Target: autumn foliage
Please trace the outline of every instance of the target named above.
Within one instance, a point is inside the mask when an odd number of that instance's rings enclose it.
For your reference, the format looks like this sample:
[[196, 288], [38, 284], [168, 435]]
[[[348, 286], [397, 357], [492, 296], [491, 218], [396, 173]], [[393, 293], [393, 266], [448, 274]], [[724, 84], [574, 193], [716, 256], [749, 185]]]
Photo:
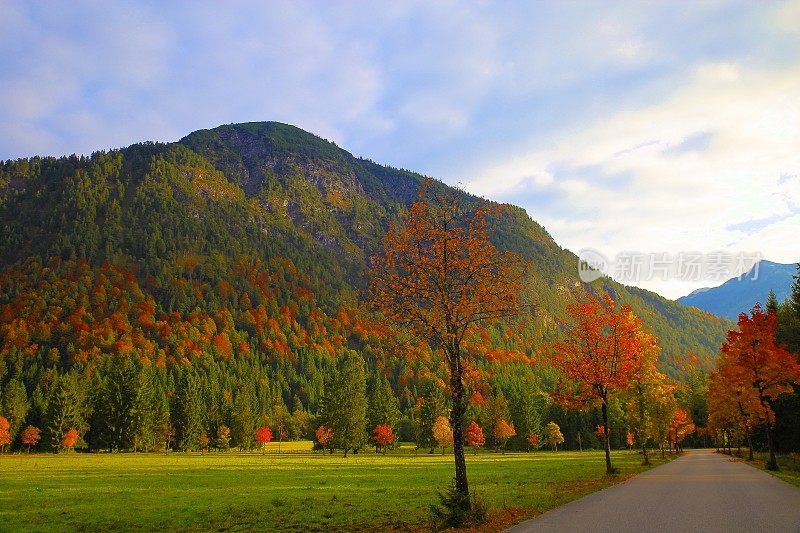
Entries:
[[329, 449], [332, 454], [334, 450], [330, 447], [333, 441], [334, 431], [330, 428], [324, 425], [320, 425], [315, 431], [316, 440], [320, 446], [324, 449]]
[[482, 447], [485, 443], [485, 439], [482, 428], [474, 421], [472, 421], [465, 431], [465, 439], [466, 443], [474, 449], [476, 454], [478, 448]]
[[744, 431], [750, 441], [752, 426], [762, 423], [766, 426], [770, 455], [768, 467], [777, 469], [775, 437], [775, 403], [781, 395], [793, 392], [793, 385], [800, 383], [800, 366], [795, 356], [776, 343], [777, 315], [773, 312], [763, 312], [757, 304], [749, 314], [743, 313], [739, 315], [738, 330], [729, 331], [725, 342], [722, 347], [717, 370], [712, 379], [709, 389], [710, 420], [718, 428], [729, 433], [735, 428]]
[[406, 327], [433, 347], [441, 347], [448, 371], [451, 400], [450, 426], [453, 432], [456, 488], [465, 506], [469, 508], [469, 494], [463, 446], [463, 420], [466, 407], [464, 385], [465, 355], [462, 344], [465, 337], [476, 324], [515, 315], [518, 311], [518, 299], [524, 273], [522, 260], [512, 252], [498, 250], [489, 239], [489, 220], [499, 215], [501, 209], [488, 202], [471, 200], [460, 191], [444, 188], [429, 178], [420, 187], [419, 200], [411, 205], [401, 225], [390, 229], [385, 238], [385, 256], [374, 258], [370, 278], [370, 299], [374, 307], [394, 323]]
[[24, 429], [20, 435], [20, 440], [23, 445], [28, 446], [28, 451], [29, 451], [38, 444], [41, 438], [41, 430], [35, 426], [29, 425]]
[[73, 448], [77, 442], [79, 438], [79, 434], [75, 428], [70, 428], [64, 435], [61, 440], [62, 446], [66, 448]]
[[373, 440], [377, 446], [381, 448], [385, 451], [395, 440], [395, 436], [391, 426], [387, 424], [378, 424], [373, 430]]
[[256, 440], [261, 446], [265, 450], [268, 443], [272, 441], [272, 432], [270, 428], [265, 426], [262, 426], [256, 431], [255, 436]]
[[2, 416], [0, 416], [0, 453], [4, 450], [5, 446], [9, 445], [11, 441], [10, 437], [9, 424], [8, 420]]
[[641, 370], [645, 354], [655, 345], [655, 339], [646, 332], [642, 322], [627, 305], [618, 306], [609, 295], [595, 296], [587, 290], [567, 307], [571, 320], [566, 333], [560, 341], [555, 344], [552, 357], [554, 363], [563, 373], [567, 379], [557, 396], [564, 404], [580, 408], [599, 406], [602, 410], [607, 473], [613, 472], [610, 455], [610, 444], [607, 409], [610, 398], [615, 394], [626, 389]]
[[502, 419], [499, 420], [494, 429], [494, 437], [500, 445], [500, 447], [505, 453], [505, 445], [510, 438], [516, 435], [514, 424]]
[[454, 444], [453, 432], [446, 417], [442, 416], [438, 416], [432, 428], [433, 435], [437, 443], [442, 449], [442, 454], [444, 454], [444, 449]]
[[679, 450], [682, 443], [686, 436], [695, 431], [695, 427], [689, 415], [685, 409], [681, 408], [677, 408], [674, 417], [670, 424], [668, 435], [669, 441], [671, 445], [676, 451]]

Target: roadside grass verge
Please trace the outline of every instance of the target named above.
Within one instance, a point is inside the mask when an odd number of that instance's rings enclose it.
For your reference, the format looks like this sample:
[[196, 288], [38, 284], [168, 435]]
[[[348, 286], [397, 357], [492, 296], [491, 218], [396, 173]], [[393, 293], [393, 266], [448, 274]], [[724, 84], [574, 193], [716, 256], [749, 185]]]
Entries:
[[778, 471], [767, 470], [766, 465], [768, 458], [768, 453], [762, 452], [754, 452], [754, 461], [746, 461], [746, 455], [747, 453], [745, 449], [740, 459], [785, 481], [796, 486], [800, 487], [800, 454], [796, 453], [784, 454], [778, 454], [777, 459], [780, 470]]

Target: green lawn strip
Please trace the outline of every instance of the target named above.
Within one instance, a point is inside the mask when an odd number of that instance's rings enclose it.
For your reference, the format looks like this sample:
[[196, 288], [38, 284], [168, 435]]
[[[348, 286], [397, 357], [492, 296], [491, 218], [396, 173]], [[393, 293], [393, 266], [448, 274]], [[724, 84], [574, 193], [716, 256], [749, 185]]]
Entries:
[[800, 487], [800, 454], [794, 453], [786, 455], [782, 454], [777, 455], [777, 460], [780, 471], [773, 471], [766, 469], [766, 465], [768, 458], [768, 453], [756, 452], [754, 461], [747, 461], [746, 456], [747, 452], [743, 449], [741, 458], [735, 457], [755, 467], [765, 471], [789, 483]]
[[[228, 453], [151, 455], [140, 454], [0, 455], [0, 523], [3, 529], [34, 531], [71, 530], [120, 530], [239, 531], [251, 529], [281, 531], [346, 531], [362, 529], [416, 530], [427, 526], [430, 505], [437, 501], [437, 493], [446, 487], [453, 474], [452, 456], [413, 454], [383, 455], [364, 453], [349, 456], [293, 453], [241, 454]], [[485, 453], [467, 456], [470, 483], [487, 503], [493, 515], [503, 517], [505, 510], [514, 509], [518, 518], [537, 514], [642, 471], [639, 454], [614, 452], [615, 464], [623, 471], [619, 477], [605, 478], [602, 452], [539, 452], [505, 454]]]

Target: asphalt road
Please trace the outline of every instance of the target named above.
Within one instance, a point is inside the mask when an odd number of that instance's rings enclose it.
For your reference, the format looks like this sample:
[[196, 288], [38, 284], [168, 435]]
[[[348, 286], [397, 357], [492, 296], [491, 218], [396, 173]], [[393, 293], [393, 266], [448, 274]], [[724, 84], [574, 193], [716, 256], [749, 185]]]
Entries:
[[641, 474], [626, 482], [592, 494], [517, 525], [507, 531], [512, 533], [531, 532], [667, 532], [671, 533], [696, 532], [800, 532], [800, 489], [746, 464], [730, 461], [726, 456], [710, 451], [687, 451], [683, 457]]

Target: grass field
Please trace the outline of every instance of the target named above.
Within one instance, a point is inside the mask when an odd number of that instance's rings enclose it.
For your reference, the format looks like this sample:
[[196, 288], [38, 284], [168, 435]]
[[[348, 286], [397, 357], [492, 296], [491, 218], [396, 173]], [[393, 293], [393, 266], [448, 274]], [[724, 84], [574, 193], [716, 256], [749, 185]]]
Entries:
[[[417, 530], [428, 527], [429, 505], [437, 501], [436, 493], [446, 487], [453, 474], [451, 455], [403, 454], [385, 456], [363, 453], [347, 457], [302, 453], [310, 443], [283, 443], [282, 449], [289, 452], [277, 456], [272, 445], [266, 455], [256, 454], [106, 454], [12, 455], [0, 456], [0, 530], [20, 531], [67, 530], [168, 530], [201, 531], [214, 530], [325, 531], [378, 529]], [[467, 457], [471, 485], [489, 505], [491, 521], [487, 529], [500, 529], [514, 521], [557, 506], [642, 471], [639, 454], [616, 452], [613, 457], [622, 474], [610, 479], [605, 477], [602, 452], [538, 452], [513, 454], [485, 453]]]
[[[800, 486], [800, 454], [795, 453], [789, 454], [778, 454], [777, 459], [780, 471], [771, 471], [766, 469], [766, 464], [768, 461], [768, 453], [755, 452], [755, 461], [748, 463], [768, 472], [785, 481], [794, 485]], [[744, 450], [742, 455], [745, 459], [748, 453]]]

